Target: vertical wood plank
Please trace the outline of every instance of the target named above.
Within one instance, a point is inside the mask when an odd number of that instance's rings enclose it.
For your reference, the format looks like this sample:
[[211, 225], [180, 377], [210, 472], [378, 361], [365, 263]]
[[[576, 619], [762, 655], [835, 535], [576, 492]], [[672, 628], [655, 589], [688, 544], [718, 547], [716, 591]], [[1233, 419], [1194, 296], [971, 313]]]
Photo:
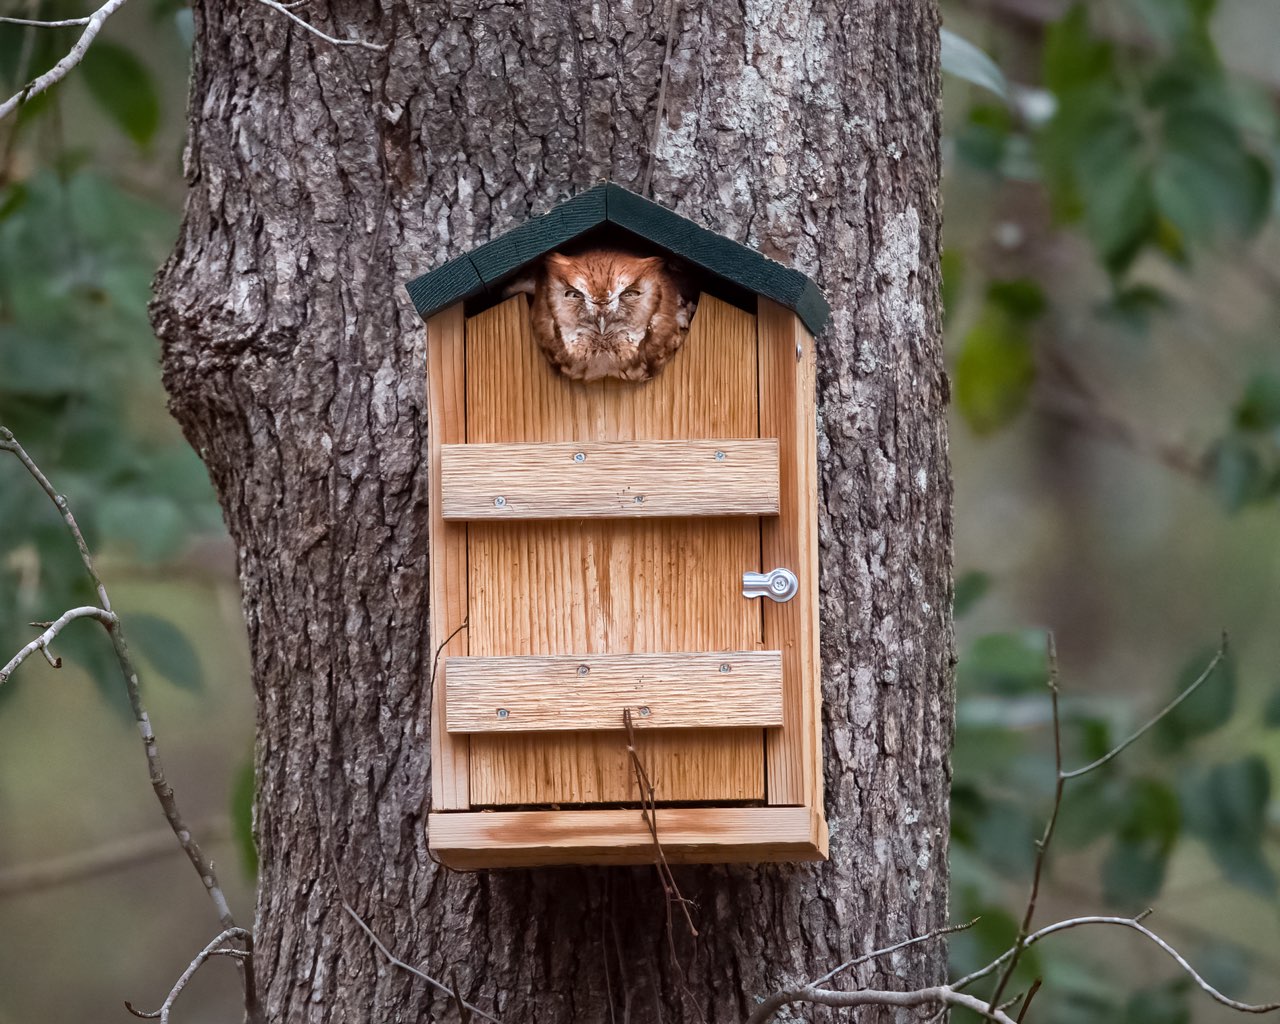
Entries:
[[761, 521], [764, 572], [781, 566], [794, 570], [801, 584], [797, 596], [785, 604], [763, 601], [764, 637], [767, 647], [783, 651], [783, 728], [767, 730], [768, 798], [770, 804], [806, 804], [820, 821], [822, 811], [820, 662], [819, 657], [815, 341], [792, 312], [762, 297], [758, 303], [760, 410], [760, 436], [778, 438], [780, 458], [780, 516]]
[[[664, 519], [628, 521], [573, 520], [470, 524], [470, 654], [478, 656], [762, 649], [761, 616], [757, 605], [741, 597], [741, 573], [760, 566], [759, 519], [745, 517], [708, 520]], [[469, 320], [467, 326], [467, 441], [473, 443], [755, 437], [758, 429], [755, 317], [704, 295], [684, 348], [655, 380], [640, 385], [610, 380], [586, 384], [567, 380], [552, 371], [532, 340], [524, 297], [516, 297]], [[473, 805], [612, 802], [638, 799], [623, 737], [616, 734], [472, 736], [470, 769]], [[763, 800], [764, 749], [760, 729], [648, 733], [638, 738], [662, 800]]]
[[470, 808], [469, 777], [469, 737], [449, 734], [446, 727], [445, 656], [469, 653], [467, 630], [460, 630], [441, 651], [441, 645], [465, 620], [468, 612], [467, 589], [467, 528], [465, 523], [447, 523], [442, 514], [440, 465], [441, 445], [466, 441], [465, 390], [465, 317], [460, 303], [429, 319], [427, 326], [428, 445], [429, 474], [430, 630], [428, 672], [440, 651], [433, 687], [431, 731], [433, 759], [431, 769], [432, 807], [436, 810], [456, 810]]

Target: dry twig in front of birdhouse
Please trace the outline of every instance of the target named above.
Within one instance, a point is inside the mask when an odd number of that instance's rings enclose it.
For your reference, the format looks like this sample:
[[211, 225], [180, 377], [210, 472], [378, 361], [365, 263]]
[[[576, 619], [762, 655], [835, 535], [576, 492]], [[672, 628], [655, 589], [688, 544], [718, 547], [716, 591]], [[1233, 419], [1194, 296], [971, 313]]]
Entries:
[[[151, 785], [171, 830], [199, 876], [214, 905], [225, 935], [230, 932], [236, 938], [245, 939], [249, 934], [237, 928], [212, 862], [202, 850], [181, 812], [164, 770], [150, 718], [141, 700], [139, 677], [127, 644], [120, 618], [113, 612], [105, 586], [97, 571], [82, 533], [65, 497], [59, 493], [8, 428], [0, 425], [0, 450], [13, 454], [54, 504], [79, 551], [84, 569], [94, 585], [100, 604], [72, 609], [46, 625], [38, 637], [26, 645], [0, 672], [1, 683], [27, 658], [38, 651], [56, 668], [61, 662], [49, 652], [49, 645], [67, 625], [79, 618], [89, 618], [99, 622], [107, 630], [124, 683], [130, 706], [141, 736]], [[246, 1017], [251, 1022], [261, 1021], [251, 957], [236, 957], [241, 970]], [[251, 951], [251, 942], [246, 941], [244, 953]]]
[[[939, 937], [960, 928], [944, 928], [856, 958], [813, 981], [788, 989], [783, 989], [764, 999], [746, 1019], [746, 1024], [766, 1024], [781, 1007], [793, 1003], [808, 1003], [834, 1007], [883, 1006], [939, 1008], [930, 1022], [943, 1020], [951, 1008], [963, 1007], [996, 1024], [1018, 1024], [1025, 1019], [1031, 1001], [1039, 989], [1041, 980], [1036, 978], [1025, 996], [1016, 996], [1003, 1003], [999, 1002], [1024, 952], [1047, 937], [1074, 928], [1098, 926], [1119, 927], [1135, 931], [1164, 951], [1201, 990], [1221, 1005], [1242, 1013], [1265, 1014], [1280, 1010], [1280, 1003], [1250, 1004], [1234, 1000], [1215, 988], [1172, 946], [1142, 922], [1152, 913], [1150, 909], [1134, 917], [1084, 916], [1063, 920], [1031, 932], [1031, 922], [1037, 906], [1043, 870], [1063, 799], [1065, 783], [1105, 765], [1148, 732], [1210, 678], [1227, 654], [1227, 638], [1224, 632], [1219, 650], [1201, 674], [1163, 709], [1099, 759], [1075, 770], [1063, 770], [1057, 653], [1052, 634], [1048, 637], [1048, 664], [1056, 774], [1053, 803], [1043, 835], [1037, 843], [1032, 882], [1019, 930], [1012, 946], [985, 966], [950, 983], [906, 992], [868, 989], [836, 990], [821, 987], [841, 971], [914, 944]], [[973, 983], [996, 974], [997, 982], [990, 998], [979, 998], [961, 991]], [[1022, 1004], [1015, 1019], [1008, 1010], [1021, 999]]]
[[655, 851], [655, 862], [663, 889], [666, 902], [668, 935], [674, 960], [675, 956], [673, 907], [678, 906], [683, 913], [690, 935], [696, 939], [698, 934], [689, 909], [693, 903], [681, 894], [659, 838], [656, 814], [656, 790], [639, 755], [635, 737], [634, 726], [630, 709], [624, 707], [623, 720], [627, 736], [627, 749], [632, 765], [641, 799], [641, 813], [652, 838]]

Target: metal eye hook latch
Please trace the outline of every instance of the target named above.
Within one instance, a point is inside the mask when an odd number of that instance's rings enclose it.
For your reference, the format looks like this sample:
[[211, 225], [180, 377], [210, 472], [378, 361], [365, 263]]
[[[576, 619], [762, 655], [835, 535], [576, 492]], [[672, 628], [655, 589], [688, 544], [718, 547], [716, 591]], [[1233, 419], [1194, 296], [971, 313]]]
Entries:
[[799, 589], [799, 579], [790, 569], [778, 568], [768, 573], [743, 572], [743, 596], [747, 598], [767, 597], [778, 603], [784, 603], [795, 597]]

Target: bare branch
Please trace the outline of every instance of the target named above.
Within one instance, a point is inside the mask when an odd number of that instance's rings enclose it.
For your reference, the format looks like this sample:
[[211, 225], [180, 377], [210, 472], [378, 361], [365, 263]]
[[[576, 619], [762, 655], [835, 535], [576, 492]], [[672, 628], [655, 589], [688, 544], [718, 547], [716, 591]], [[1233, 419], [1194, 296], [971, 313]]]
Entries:
[[809, 983], [810, 987], [816, 987], [824, 984], [846, 970], [905, 948], [940, 937], [972, 928], [981, 919], [976, 917], [966, 923], [937, 929], [923, 935], [910, 938], [889, 946], [862, 955], [842, 964]]
[[776, 995], [785, 997], [781, 1003], [774, 1005], [772, 999], [761, 1004], [747, 1019], [746, 1024], [765, 1024], [782, 1005], [794, 1002], [803, 1002], [835, 1007], [855, 1007], [872, 1005], [902, 1007], [941, 1006], [944, 1011], [949, 1007], [962, 1007], [998, 1024], [1017, 1024], [1005, 1011], [989, 1009], [985, 1000], [955, 990], [952, 986], [942, 985], [903, 992], [867, 989], [851, 991], [837, 991], [806, 986]]
[[[20, 461], [49, 497], [61, 515], [78, 548], [85, 570], [96, 586], [102, 606], [90, 610], [107, 631], [112, 643], [119, 669], [124, 679], [129, 702], [142, 740], [152, 788], [172, 831], [200, 878], [213, 903], [224, 930], [236, 927], [229, 905], [212, 862], [203, 852], [180, 811], [173, 788], [169, 784], [158, 751], [158, 745], [149, 716], [141, 700], [139, 680], [119, 619], [112, 613], [105, 587], [95, 568], [85, 540], [65, 498], [59, 494], [8, 428], [0, 425], [0, 450], [11, 452]], [[257, 1002], [255, 982], [251, 966], [241, 961], [246, 1014], [251, 1023], [261, 1020], [261, 1010]], [[125, 0], [113, 0], [114, 7], [110, 4], [100, 9], [96, 17], [118, 6]], [[59, 625], [56, 621], [50, 625], [46, 633]]]
[[502, 1023], [473, 1004], [462, 1002], [453, 988], [441, 982], [422, 971], [397, 958], [361, 918], [345, 899], [340, 897], [342, 907], [390, 963], [418, 977], [440, 992], [458, 1001], [469, 1011], [494, 1024]]
[[60, 666], [60, 659], [53, 659], [47, 650], [48, 646], [66, 626], [77, 619], [90, 618], [97, 620], [110, 630], [119, 622], [114, 613], [95, 606], [83, 606], [68, 610], [52, 623], [38, 636], [23, 647], [0, 670], [0, 685], [4, 684], [18, 667], [29, 657], [38, 652], [43, 652], [47, 660], [56, 668]]
[[374, 51], [385, 52], [388, 46], [356, 38], [338, 38], [327, 34], [301, 18], [292, 12], [291, 8], [299, 4], [283, 4], [277, 0], [257, 0], [262, 4], [278, 11], [286, 16], [309, 32], [330, 43], [341, 46], [358, 46]]
[[797, 989], [781, 990], [764, 1000], [753, 1012], [745, 1024], [764, 1024], [780, 1009], [789, 1003], [797, 1001], [816, 1001], [801, 993], [819, 992], [821, 986], [846, 970], [905, 948], [973, 927], [979, 919], [975, 918], [967, 923], [938, 929], [859, 956], [840, 965], [818, 978]]
[[159, 1010], [150, 1012], [136, 1010], [129, 1002], [125, 1002], [126, 1009], [136, 1017], [144, 1019], [159, 1019], [162, 1024], [168, 1024], [170, 1012], [177, 998], [202, 965], [215, 956], [229, 956], [240, 962], [252, 954], [242, 950], [220, 948], [225, 941], [238, 940], [251, 947], [252, 938], [249, 932], [240, 927], [231, 927], [226, 929], [206, 945], [191, 962], [170, 991]]
[[[170, 856], [175, 852], [172, 831], [163, 829], [103, 844], [90, 849], [44, 859], [31, 863], [0, 869], [0, 898], [26, 895], [45, 889], [82, 881]], [[230, 822], [225, 817], [200, 823], [200, 831], [206, 838], [218, 841], [227, 839], [231, 835]]]
[[50, 28], [81, 26], [89, 24], [91, 20], [90, 16], [68, 19], [49, 21], [1, 16], [0, 23], [11, 24], [23, 26]]
[[128, 0], [109, 0], [84, 21], [84, 31], [69, 52], [51, 69], [30, 82], [11, 98], [0, 104], [0, 120], [27, 102], [30, 98], [43, 92], [60, 81], [81, 62], [106, 19], [123, 5]]
[[[1141, 922], [1151, 914], [1149, 910], [1133, 918], [1122, 917], [1088, 916], [1069, 919], [1046, 926], [1029, 935], [1020, 945], [1025, 949], [1056, 933], [1080, 927], [1098, 925], [1121, 927], [1135, 931], [1147, 938], [1169, 955], [1197, 986], [1217, 1002], [1239, 1012], [1254, 1014], [1264, 1014], [1280, 1010], [1280, 1002], [1264, 1004], [1248, 1004], [1231, 999], [1209, 984], [1174, 947]], [[961, 989], [976, 981], [993, 973], [1016, 952], [1012, 948], [984, 967], [950, 984], [953, 989]]]
[[1083, 767], [1063, 773], [1059, 767], [1060, 774], [1063, 779], [1070, 779], [1082, 776], [1100, 767], [1113, 759], [1142, 736], [1193, 694], [1213, 673], [1225, 658], [1228, 650], [1228, 636], [1224, 631], [1218, 651], [1199, 677], [1186, 688], [1161, 711], [1113, 749], [1095, 761]]
[[1059, 669], [1054, 635], [1051, 631], [1047, 636], [1047, 656], [1049, 671], [1048, 686], [1051, 698], [1055, 767], [1055, 788], [1051, 812], [1041, 839], [1037, 843], [1032, 882], [1023, 917], [1013, 945], [1010, 959], [989, 1001], [989, 1008], [995, 1010], [1026, 947], [1024, 941], [1029, 933], [1032, 919], [1036, 908], [1044, 866], [1063, 800], [1066, 777], [1062, 768], [1061, 732], [1059, 702]]

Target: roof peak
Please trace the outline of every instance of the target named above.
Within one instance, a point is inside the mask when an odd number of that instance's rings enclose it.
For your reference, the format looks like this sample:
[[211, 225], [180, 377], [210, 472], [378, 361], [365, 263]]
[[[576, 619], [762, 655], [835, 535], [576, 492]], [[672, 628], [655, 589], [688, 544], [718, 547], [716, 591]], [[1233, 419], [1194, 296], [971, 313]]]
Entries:
[[612, 182], [597, 184], [538, 216], [407, 283], [406, 288], [419, 314], [425, 319], [451, 305], [484, 295], [496, 295], [500, 285], [519, 268], [601, 226], [613, 225], [677, 256], [706, 273], [722, 278], [736, 287], [766, 297], [794, 311], [814, 335], [820, 332], [831, 312], [819, 288], [801, 272], [785, 266], [740, 243], [716, 233]]

